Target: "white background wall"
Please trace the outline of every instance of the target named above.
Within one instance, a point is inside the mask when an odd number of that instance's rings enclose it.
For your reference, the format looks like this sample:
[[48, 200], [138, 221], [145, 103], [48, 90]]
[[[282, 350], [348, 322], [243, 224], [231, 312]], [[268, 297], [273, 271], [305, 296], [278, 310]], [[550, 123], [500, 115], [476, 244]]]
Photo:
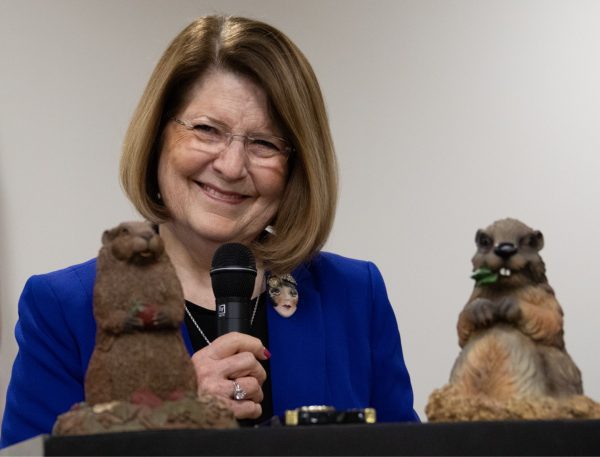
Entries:
[[458, 349], [454, 323], [471, 290], [470, 265], [475, 230], [505, 216], [516, 217], [545, 233], [548, 276], [565, 311], [566, 346], [583, 372], [585, 392], [600, 401], [599, 324], [600, 182], [600, 2], [579, 0], [382, 0], [377, 2], [326, 0], [223, 0], [205, 1], [109, 0], [69, 1], [0, 0], [0, 298], [1, 310], [0, 373], [2, 406], [10, 369], [16, 350], [13, 334], [18, 296], [27, 277], [88, 259], [97, 253], [102, 230], [120, 221], [137, 217], [120, 191], [117, 174], [120, 145], [131, 114], [156, 61], [174, 35], [197, 16], [214, 12], [252, 16], [281, 28], [303, 49], [313, 64], [325, 94], [341, 167], [341, 198], [335, 228], [327, 248], [348, 256], [374, 260], [382, 270], [399, 322], [406, 360], [413, 379], [416, 409], [422, 416], [429, 392], [445, 383]]

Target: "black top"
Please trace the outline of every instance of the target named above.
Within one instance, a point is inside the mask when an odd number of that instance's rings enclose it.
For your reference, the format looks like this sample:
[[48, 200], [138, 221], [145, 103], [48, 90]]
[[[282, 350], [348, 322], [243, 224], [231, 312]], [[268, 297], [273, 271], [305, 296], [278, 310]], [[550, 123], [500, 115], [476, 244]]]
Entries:
[[[207, 309], [196, 305], [186, 300], [186, 306], [189, 311], [208, 339], [212, 341], [216, 338], [217, 332], [217, 324], [216, 311]], [[262, 413], [260, 417], [256, 419], [239, 420], [240, 425], [245, 426], [253, 426], [269, 420], [273, 416], [273, 411], [269, 360], [260, 361], [268, 376], [262, 386], [264, 398], [261, 404], [262, 408]], [[251, 328], [251, 335], [260, 339], [265, 347], [268, 348], [268, 337], [267, 314], [267, 293], [263, 292], [260, 296], [258, 305], [254, 319]], [[185, 312], [185, 322], [193, 349], [197, 351], [207, 346], [206, 342], [194, 324]]]

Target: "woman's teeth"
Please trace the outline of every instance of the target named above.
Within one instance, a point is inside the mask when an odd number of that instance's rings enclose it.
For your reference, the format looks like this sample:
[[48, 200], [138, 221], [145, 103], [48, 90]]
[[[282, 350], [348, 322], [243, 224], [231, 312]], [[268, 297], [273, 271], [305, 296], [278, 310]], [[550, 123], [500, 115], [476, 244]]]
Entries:
[[210, 195], [216, 198], [224, 200], [235, 201], [241, 201], [244, 197], [243, 195], [236, 193], [224, 193], [220, 192], [212, 187], [202, 184], [201, 188]]

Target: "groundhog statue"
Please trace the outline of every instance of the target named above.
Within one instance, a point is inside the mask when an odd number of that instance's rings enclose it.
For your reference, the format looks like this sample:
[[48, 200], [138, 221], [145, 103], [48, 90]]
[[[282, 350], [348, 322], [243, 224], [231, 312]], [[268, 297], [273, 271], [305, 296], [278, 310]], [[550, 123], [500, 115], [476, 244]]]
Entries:
[[156, 397], [164, 400], [177, 398], [186, 392], [196, 393], [196, 380], [195, 373], [180, 332], [180, 325], [184, 316], [184, 299], [182, 289], [174, 269], [165, 252], [163, 242], [150, 224], [143, 222], [127, 222], [104, 232], [97, 262], [97, 273], [94, 291], [94, 314], [97, 324], [96, 345], [89, 364], [85, 380], [85, 401], [90, 405], [118, 400], [131, 400], [132, 395]]
[[452, 369], [448, 386], [433, 393], [425, 410], [430, 421], [442, 420], [504, 419], [572, 417], [599, 417], [598, 405], [583, 396], [581, 373], [565, 349], [563, 334], [563, 312], [546, 277], [544, 263], [539, 254], [544, 245], [543, 234], [517, 220], [508, 218], [495, 222], [484, 230], [478, 230], [475, 238], [477, 250], [472, 260], [475, 286], [471, 296], [459, 316], [457, 325], [459, 345], [462, 349]]
[[85, 402], [73, 405], [71, 409], [57, 418], [52, 433], [56, 435], [85, 435], [99, 433], [182, 428], [219, 429], [236, 428], [238, 424], [232, 412], [224, 401], [207, 394], [198, 395], [195, 371], [179, 330], [184, 314], [184, 299], [182, 289], [176, 273], [165, 252], [163, 242], [150, 224], [143, 222], [127, 222], [104, 232], [98, 258], [93, 300], [93, 310], [97, 326], [96, 343], [85, 377]]

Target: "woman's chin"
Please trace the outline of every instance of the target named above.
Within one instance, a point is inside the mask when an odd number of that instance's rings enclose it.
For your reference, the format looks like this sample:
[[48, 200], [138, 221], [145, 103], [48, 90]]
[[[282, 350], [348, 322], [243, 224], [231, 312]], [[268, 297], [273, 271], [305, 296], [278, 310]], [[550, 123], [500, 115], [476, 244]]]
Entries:
[[213, 217], [200, 221], [196, 221], [191, 225], [191, 229], [197, 237], [210, 242], [219, 243], [238, 242], [243, 244], [247, 244], [255, 238], [259, 234], [252, 234], [245, 228], [234, 221], [226, 219]]

